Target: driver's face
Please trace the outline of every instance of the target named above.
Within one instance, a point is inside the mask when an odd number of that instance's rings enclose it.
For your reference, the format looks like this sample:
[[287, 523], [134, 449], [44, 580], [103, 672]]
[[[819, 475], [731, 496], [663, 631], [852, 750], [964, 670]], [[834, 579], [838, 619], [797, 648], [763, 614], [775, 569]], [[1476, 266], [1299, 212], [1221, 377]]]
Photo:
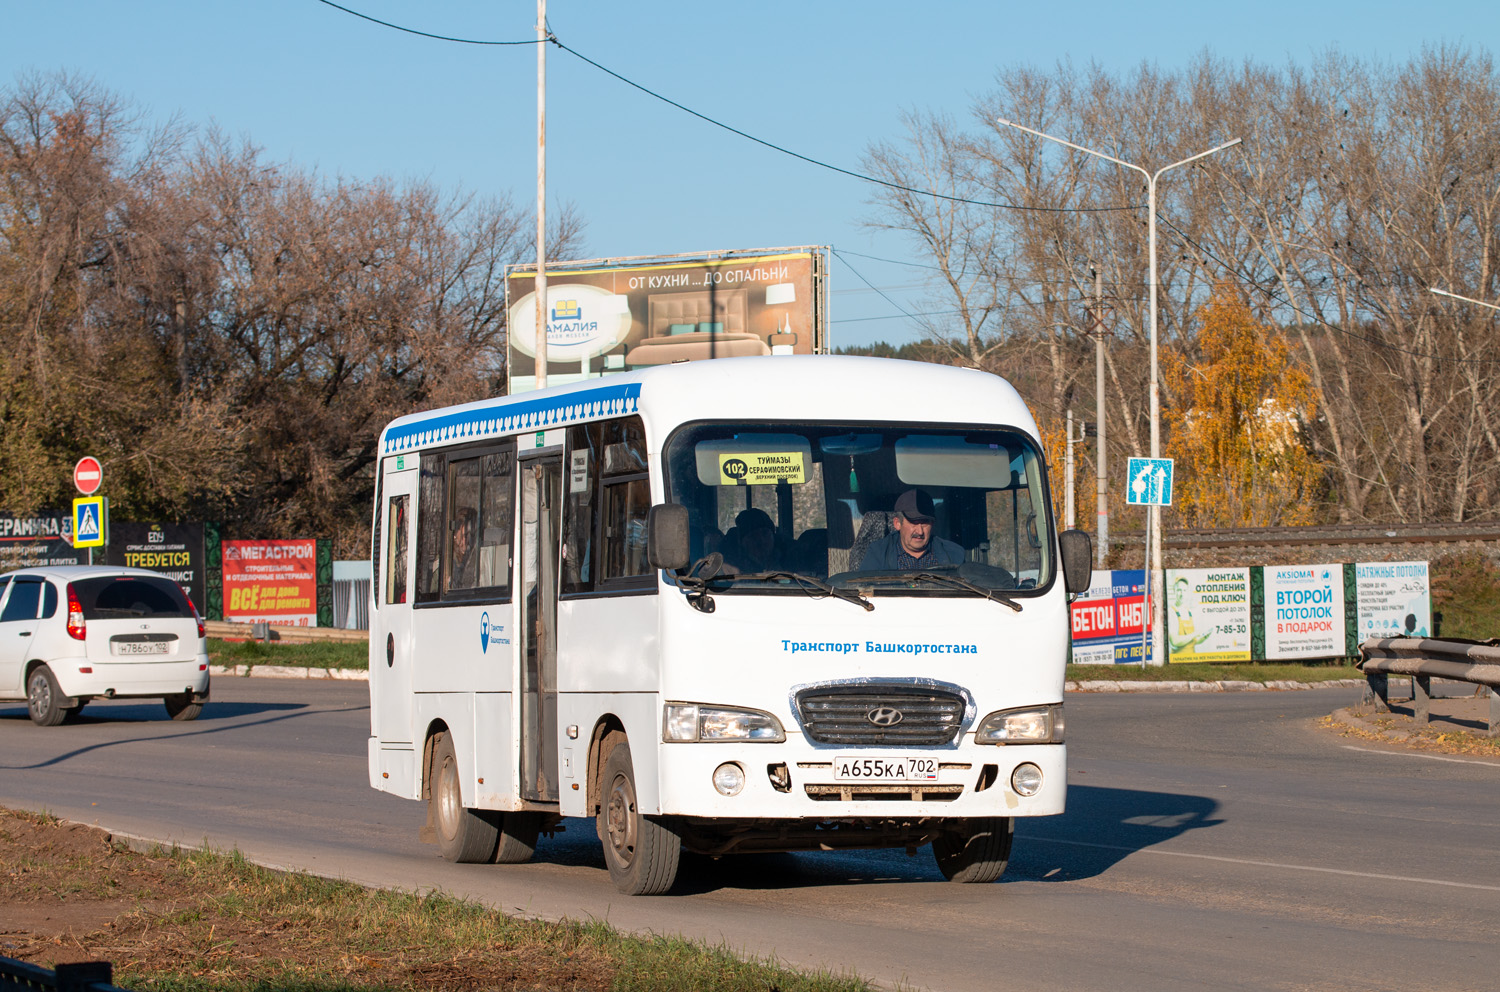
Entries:
[[902, 548], [906, 553], [914, 557], [920, 557], [928, 547], [931, 537], [932, 525], [930, 521], [914, 522], [899, 514], [894, 519], [894, 525], [899, 537]]

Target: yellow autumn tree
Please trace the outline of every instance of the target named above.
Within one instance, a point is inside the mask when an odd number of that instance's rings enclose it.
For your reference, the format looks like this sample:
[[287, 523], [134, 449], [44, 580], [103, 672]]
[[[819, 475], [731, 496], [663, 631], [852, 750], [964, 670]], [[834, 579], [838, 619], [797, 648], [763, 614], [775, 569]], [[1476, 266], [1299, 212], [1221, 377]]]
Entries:
[[1170, 352], [1163, 362], [1163, 375], [1180, 406], [1164, 412], [1164, 426], [1168, 432], [1167, 454], [1175, 459], [1173, 509], [1180, 525], [1192, 527], [1242, 527], [1310, 524], [1322, 474], [1303, 440], [1303, 425], [1315, 414], [1315, 396], [1308, 374], [1293, 364], [1291, 351], [1272, 326], [1258, 322], [1232, 282], [1219, 282], [1199, 313], [1198, 360]]

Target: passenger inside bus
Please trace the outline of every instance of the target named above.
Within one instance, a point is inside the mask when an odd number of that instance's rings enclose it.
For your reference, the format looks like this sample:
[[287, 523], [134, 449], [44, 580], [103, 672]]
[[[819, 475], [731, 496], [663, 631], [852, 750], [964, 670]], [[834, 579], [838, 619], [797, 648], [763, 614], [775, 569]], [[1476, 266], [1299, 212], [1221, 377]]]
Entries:
[[735, 524], [725, 536], [720, 548], [727, 566], [735, 571], [747, 573], [782, 569], [786, 567], [786, 557], [778, 540], [773, 521], [765, 511], [753, 506], [740, 512], [735, 519]]

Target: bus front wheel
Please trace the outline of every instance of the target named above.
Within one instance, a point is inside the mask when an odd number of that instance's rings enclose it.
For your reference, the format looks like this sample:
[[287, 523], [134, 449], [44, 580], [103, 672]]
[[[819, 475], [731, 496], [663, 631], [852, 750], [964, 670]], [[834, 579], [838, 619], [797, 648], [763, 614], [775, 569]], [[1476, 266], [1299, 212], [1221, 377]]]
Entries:
[[932, 841], [932, 849], [939, 869], [948, 880], [963, 883], [986, 883], [996, 881], [1007, 867], [1013, 842], [1014, 820], [1008, 817], [991, 817], [964, 820]]
[[444, 733], [436, 740], [433, 763], [434, 777], [430, 790], [429, 800], [440, 853], [445, 860], [456, 863], [483, 863], [493, 861], [499, 841], [499, 814], [493, 811], [465, 808], [462, 801], [458, 764], [450, 735]]
[[628, 744], [622, 741], [610, 750], [603, 769], [600, 811], [598, 815], [598, 829], [611, 879], [620, 892], [630, 895], [654, 895], [667, 892], [675, 881], [681, 852], [681, 839], [675, 831], [640, 812], [634, 780], [632, 761]]

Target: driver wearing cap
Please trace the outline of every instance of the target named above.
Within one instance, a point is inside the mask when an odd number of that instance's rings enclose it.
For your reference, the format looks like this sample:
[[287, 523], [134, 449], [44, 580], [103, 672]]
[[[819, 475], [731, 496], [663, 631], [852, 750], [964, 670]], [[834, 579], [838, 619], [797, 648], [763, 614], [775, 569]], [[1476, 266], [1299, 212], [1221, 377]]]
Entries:
[[928, 494], [918, 489], [912, 489], [902, 494], [895, 503], [895, 512], [891, 522], [894, 532], [871, 545], [859, 566], [860, 570], [915, 570], [962, 563], [965, 559], [963, 548], [956, 543], [933, 535], [934, 503]]

